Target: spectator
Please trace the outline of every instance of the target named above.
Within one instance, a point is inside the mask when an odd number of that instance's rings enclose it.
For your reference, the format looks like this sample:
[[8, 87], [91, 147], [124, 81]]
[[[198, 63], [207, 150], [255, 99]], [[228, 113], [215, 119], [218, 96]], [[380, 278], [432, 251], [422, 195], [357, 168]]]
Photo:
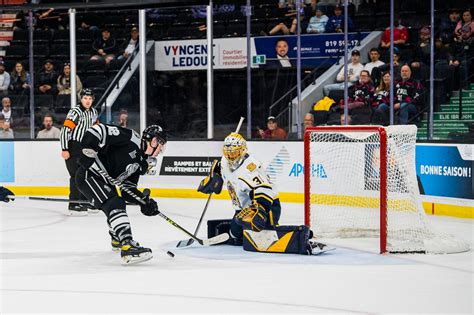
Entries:
[[0, 114], [0, 139], [12, 139], [14, 138], [14, 134], [12, 129], [10, 127], [10, 123], [6, 122], [4, 117], [3, 114]]
[[307, 29], [307, 33], [309, 34], [313, 34], [324, 33], [325, 31], [326, 25], [329, 19], [326, 15], [325, 16], [320, 8], [316, 8], [315, 14], [309, 21], [309, 23]]
[[[401, 24], [401, 22], [400, 18], [395, 18], [394, 22], [394, 26], [395, 28], [393, 32], [394, 41], [394, 45], [401, 45], [405, 44], [408, 40], [408, 31], [406, 27]], [[382, 35], [381, 44], [380, 43], [381, 48], [389, 48], [391, 44], [390, 41], [390, 27], [387, 27]]]
[[314, 115], [311, 113], [306, 113], [304, 117], [303, 125], [304, 129], [308, 128], [309, 127], [313, 127], [314, 125]]
[[51, 114], [47, 114], [44, 116], [43, 123], [44, 129], [43, 129], [38, 132], [37, 139], [59, 139], [60, 137], [60, 131], [57, 127], [53, 126], [53, 118]]
[[4, 95], [2, 96], [8, 95], [8, 91], [10, 83], [10, 75], [9, 73], [5, 71], [5, 65], [3, 60], [0, 60], [0, 96]]
[[387, 71], [383, 73], [380, 83], [377, 87], [375, 91], [374, 97], [374, 101], [373, 105], [375, 110], [373, 115], [372, 122], [375, 124], [382, 125], [386, 126], [389, 125], [389, 119], [390, 97], [390, 85], [391, 79], [390, 72]]
[[474, 34], [474, 22], [473, 22], [471, 13], [469, 9], [467, 9], [463, 11], [462, 19], [458, 23], [454, 31], [455, 41], [460, 42], [462, 42], [471, 45], [473, 40]]
[[[375, 86], [378, 86], [380, 83], [382, 75], [382, 73], [386, 72], [390, 70], [390, 64], [388, 63], [372, 69], [372, 74], [371, 76]], [[393, 61], [394, 65], [395, 80], [401, 79], [400, 78], [400, 64], [402, 64], [400, 60], [400, 55], [399, 51], [397, 47], [393, 47], [394, 55]]]
[[91, 61], [103, 61], [108, 64], [115, 58], [116, 54], [117, 47], [116, 46], [116, 42], [115, 38], [111, 37], [110, 31], [107, 29], [102, 29], [102, 36], [94, 41], [92, 45], [93, 50], [97, 53], [90, 58]]
[[276, 60], [268, 60], [267, 65], [269, 67], [278, 67], [276, 68], [284, 67], [284, 68], [293, 66], [288, 56], [289, 46], [287, 40], [283, 38], [279, 38], [276, 42], [275, 50], [276, 54]]
[[[337, 5], [334, 10], [334, 16], [330, 17], [326, 25], [326, 30], [325, 28], [326, 33], [343, 33], [344, 31], [344, 21], [345, 17], [346, 16], [342, 15], [343, 10], [342, 6], [338, 5]], [[350, 17], [347, 17], [348, 25], [348, 30], [351, 31], [354, 27], [353, 23]]]
[[11, 99], [8, 97], [3, 97], [2, 100], [2, 109], [1, 113], [4, 117], [5, 121], [10, 124], [11, 124], [13, 119], [12, 118], [11, 103]]
[[287, 134], [285, 130], [279, 127], [276, 121], [274, 116], [269, 116], [267, 119], [267, 130], [263, 131], [262, 129], [259, 129], [258, 132], [261, 138], [265, 139], [270, 140], [276, 139], [283, 140], [287, 138]]
[[121, 127], [128, 128], [128, 111], [126, 109], [122, 109], [119, 114], [118, 125]]
[[[371, 80], [369, 72], [366, 70], [362, 70], [360, 73], [360, 77], [359, 81], [350, 88], [349, 92], [348, 107], [350, 116], [351, 115], [353, 124], [369, 124], [371, 119], [373, 98], [374, 96], [374, 87]], [[344, 107], [344, 100], [341, 100], [340, 104], [340, 108], [343, 109]]]
[[411, 63], [411, 67], [416, 77], [425, 79], [428, 78], [429, 73], [430, 57], [431, 28], [428, 25], [420, 29], [419, 36], [419, 42], [414, 50], [414, 55], [413, 60]]
[[44, 62], [43, 69], [39, 72], [37, 82], [37, 89], [40, 94], [44, 94], [55, 95], [57, 94], [57, 90], [56, 83], [58, 75], [56, 71], [54, 71], [54, 66], [52, 60], [49, 59]]
[[[360, 52], [357, 50], [353, 50], [351, 54], [351, 64], [348, 65], [348, 85], [349, 87], [359, 80], [359, 73], [363, 70], [363, 66], [360, 62]], [[326, 85], [323, 89], [324, 95], [329, 95], [330, 91], [335, 90], [344, 90], [344, 83], [345, 79], [344, 74], [344, 67], [342, 67], [336, 78], [336, 82], [341, 82], [343, 83], [338, 83]]]
[[128, 58], [133, 52], [138, 45], [139, 44], [138, 39], [139, 33], [138, 29], [135, 27], [131, 29], [130, 38], [129, 40], [124, 42], [124, 45], [123, 45], [121, 54], [119, 55], [117, 59], [119, 60], [123, 60]]
[[371, 49], [369, 55], [371, 62], [369, 62], [364, 66], [364, 70], [367, 70], [371, 75], [373, 68], [382, 66], [385, 63], [379, 60], [380, 56], [380, 53], [378, 49], [374, 47], [374, 48]]
[[295, 9], [295, 0], [279, 0], [278, 5], [279, 8], [282, 9]]
[[448, 45], [454, 42], [454, 32], [458, 23], [460, 19], [460, 13], [458, 9], [451, 9], [450, 8], [448, 17], [445, 17], [441, 20], [439, 28], [440, 28], [439, 32], [441, 40], [442, 40], [443, 44]]
[[[291, 24], [292, 25], [288, 28], [286, 24], [282, 22], [273, 27], [268, 34], [269, 35], [272, 36], [280, 32], [285, 35], [296, 34], [297, 28], [297, 19], [293, 17]], [[303, 21], [304, 17], [304, 12], [303, 12], [299, 14], [301, 15], [301, 21]], [[267, 35], [265, 32], [261, 32], [262, 35]], [[302, 29], [306, 29], [303, 26], [302, 24]], [[294, 14], [289, 14], [289, 15], [293, 15]]]
[[[68, 63], [64, 63], [63, 68], [63, 73], [58, 77], [57, 82], [57, 86], [59, 93], [57, 94], [62, 95], [70, 95], [71, 93], [70, 78], [71, 73], [70, 68], [70, 64]], [[78, 97], [80, 97], [80, 93], [82, 90], [82, 84], [80, 79], [76, 74], [76, 91], [78, 95]]]
[[21, 62], [17, 62], [14, 69], [11, 73], [10, 78], [11, 78], [10, 85], [10, 89], [13, 94], [28, 94], [29, 89], [31, 85], [31, 79], [30, 74], [26, 72], [22, 63]]
[[[340, 117], [340, 125], [346, 125], [346, 118], [343, 112], [342, 114], [341, 112]], [[349, 115], [347, 115], [347, 125], [351, 125], [352, 123], [352, 117]]]
[[100, 32], [100, 31], [99, 27], [95, 26], [94, 23], [95, 22], [100, 20], [100, 17], [96, 14], [91, 12], [87, 12], [79, 16], [78, 20], [80, 25], [79, 30], [87, 31], [91, 31], [93, 35], [93, 39], [95, 39], [99, 36]]
[[401, 80], [397, 81], [395, 87], [395, 94], [397, 101], [394, 105], [394, 109], [399, 111], [399, 123], [404, 125], [408, 123], [410, 116], [416, 114], [417, 110], [417, 106], [421, 106], [421, 95], [423, 91], [422, 85], [416, 81], [411, 78], [411, 68], [407, 65], [401, 66]]

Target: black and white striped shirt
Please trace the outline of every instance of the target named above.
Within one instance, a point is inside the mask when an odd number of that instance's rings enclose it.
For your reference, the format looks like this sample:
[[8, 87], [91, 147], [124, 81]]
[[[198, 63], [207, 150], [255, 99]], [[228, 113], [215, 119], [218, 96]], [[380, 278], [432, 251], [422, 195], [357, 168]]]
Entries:
[[64, 151], [69, 149], [69, 141], [75, 141], [80, 142], [84, 136], [85, 132], [95, 124], [98, 123], [98, 115], [97, 110], [92, 107], [87, 111], [82, 105], [77, 105], [69, 111], [66, 118], [64, 122], [63, 128], [61, 130], [60, 138], [62, 150]]

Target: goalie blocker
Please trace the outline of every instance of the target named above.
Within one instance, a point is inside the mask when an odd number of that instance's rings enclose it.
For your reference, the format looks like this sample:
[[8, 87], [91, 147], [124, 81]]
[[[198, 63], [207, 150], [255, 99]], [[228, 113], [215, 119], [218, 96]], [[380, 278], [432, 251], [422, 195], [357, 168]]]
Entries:
[[[331, 249], [323, 244], [314, 242], [312, 239], [313, 233], [306, 225], [299, 226], [275, 226], [273, 230], [266, 229], [259, 232], [250, 230], [243, 230], [244, 237], [241, 240], [231, 239], [226, 243], [229, 245], [243, 245], [244, 250], [254, 252], [280, 253], [310, 255], [318, 254]], [[208, 237], [210, 238], [223, 233], [229, 233], [232, 220], [208, 220]]]

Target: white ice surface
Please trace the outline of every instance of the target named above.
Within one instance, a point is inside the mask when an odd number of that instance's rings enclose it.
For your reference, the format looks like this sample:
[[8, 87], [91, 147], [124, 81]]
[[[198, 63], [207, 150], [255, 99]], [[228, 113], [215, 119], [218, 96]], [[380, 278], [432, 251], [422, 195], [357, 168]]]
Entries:
[[[135, 206], [128, 209], [135, 239], [153, 250], [154, 258], [148, 262], [132, 266], [122, 266], [119, 254], [111, 251], [105, 218], [102, 213], [83, 217], [70, 217], [66, 215], [66, 203], [18, 200], [7, 204], [0, 203], [0, 254], [1, 280], [0, 313], [137, 313], [141, 312], [160, 313], [186, 312], [191, 313], [396, 313], [473, 313], [473, 252], [445, 255], [377, 255], [375, 241], [359, 240], [335, 242], [336, 250], [320, 256], [310, 256], [248, 253], [239, 248], [227, 246], [175, 248], [176, 242], [187, 237], [159, 217], [144, 217]], [[179, 223], [193, 232], [206, 200], [174, 199], [158, 199], [160, 210]], [[473, 244], [473, 221], [449, 218], [429, 217], [437, 227]], [[302, 204], [283, 204], [281, 224], [301, 224], [303, 216]], [[206, 218], [227, 218], [231, 216], [229, 201], [212, 200]], [[203, 223], [199, 236], [206, 237], [206, 225]], [[165, 254], [168, 249], [177, 255], [172, 259]]]

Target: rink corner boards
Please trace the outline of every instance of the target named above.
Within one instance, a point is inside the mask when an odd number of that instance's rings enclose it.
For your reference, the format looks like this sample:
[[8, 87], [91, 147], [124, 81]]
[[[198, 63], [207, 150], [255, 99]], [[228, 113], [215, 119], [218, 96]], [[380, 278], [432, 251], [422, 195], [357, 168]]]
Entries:
[[[474, 202], [466, 201], [466, 205], [453, 204], [449, 204], [449, 201], [445, 202], [434, 201], [436, 202], [423, 201], [423, 206], [426, 213], [430, 215], [436, 215], [470, 219], [474, 219], [474, 206], [470, 206], [469, 204], [474, 204]], [[67, 196], [69, 193], [69, 188], [60, 186], [10, 186], [16, 195], [31, 196]], [[200, 193], [193, 189], [175, 188], [153, 188], [151, 191], [153, 197], [164, 198], [207, 198], [207, 195]], [[303, 193], [296, 193], [282, 192], [278, 195], [282, 202], [303, 203]], [[230, 196], [224, 191], [218, 195], [214, 195], [213, 199], [230, 200]]]

